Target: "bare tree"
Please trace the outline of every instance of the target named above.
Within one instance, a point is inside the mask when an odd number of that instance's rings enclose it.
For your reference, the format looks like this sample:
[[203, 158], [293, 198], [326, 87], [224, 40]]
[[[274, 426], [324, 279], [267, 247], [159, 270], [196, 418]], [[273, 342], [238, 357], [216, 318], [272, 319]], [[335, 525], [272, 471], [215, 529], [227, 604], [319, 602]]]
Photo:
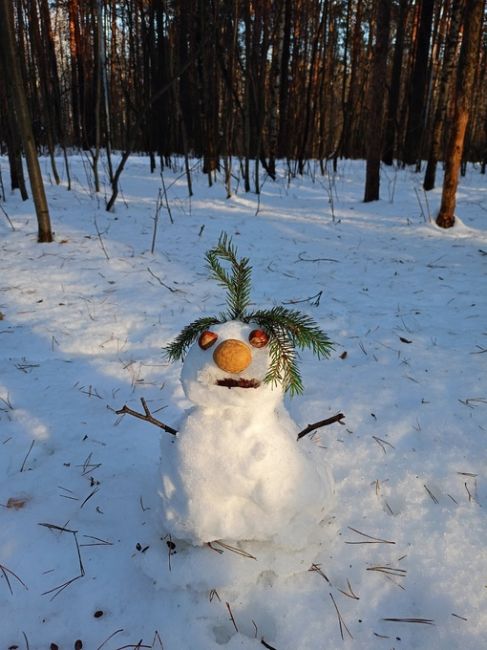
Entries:
[[32, 123], [20, 67], [14, 32], [14, 26], [12, 8], [10, 0], [0, 0], [0, 49], [3, 62], [3, 69], [8, 72], [7, 82], [11, 87], [17, 125], [26, 157], [30, 182], [38, 223], [38, 242], [47, 243], [53, 240], [48, 207], [33, 134]]
[[384, 101], [387, 66], [387, 56], [389, 41], [390, 15], [390, 0], [375, 0], [376, 38], [373, 57], [372, 73], [369, 90], [368, 113], [366, 178], [364, 202], [379, 200], [380, 176], [380, 169], [382, 138], [381, 126], [384, 109]]
[[448, 146], [445, 163], [445, 171], [440, 209], [436, 221], [437, 225], [444, 228], [452, 227], [455, 222], [454, 212], [456, 203], [456, 194], [467, 125], [471, 108], [473, 88], [476, 68], [476, 63], [482, 30], [483, 18], [484, 0], [466, 0], [463, 16], [463, 37], [459, 60], [455, 97], [455, 102], [454, 114], [451, 126], [451, 134]]

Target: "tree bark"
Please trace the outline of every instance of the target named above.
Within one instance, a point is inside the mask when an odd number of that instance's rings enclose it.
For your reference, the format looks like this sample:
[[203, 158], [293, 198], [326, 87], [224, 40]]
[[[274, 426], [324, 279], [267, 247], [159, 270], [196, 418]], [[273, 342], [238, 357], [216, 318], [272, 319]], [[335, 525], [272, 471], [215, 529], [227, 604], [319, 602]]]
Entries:
[[390, 15], [390, 0], [376, 0], [375, 12], [376, 18], [376, 39], [373, 57], [372, 72], [369, 89], [367, 141], [366, 181], [365, 188], [364, 203], [379, 199], [382, 134], [381, 126], [384, 109], [384, 97], [387, 67], [387, 55], [389, 39]]
[[455, 222], [454, 212], [456, 203], [456, 194], [461, 163], [466, 130], [468, 122], [475, 75], [476, 63], [482, 27], [484, 0], [466, 0], [465, 8], [463, 14], [463, 36], [458, 67], [455, 101], [455, 109], [445, 164], [445, 171], [440, 209], [436, 221], [437, 225], [443, 228], [451, 228]]
[[408, 118], [405, 141], [403, 159], [406, 164], [414, 164], [421, 158], [421, 144], [424, 127], [424, 113], [426, 90], [428, 82], [429, 68], [428, 64], [430, 40], [431, 36], [434, 0], [421, 0], [421, 10], [416, 47], [416, 51], [411, 78], [408, 111]]
[[403, 65], [404, 43], [404, 27], [408, 3], [407, 0], [400, 0], [396, 31], [396, 35], [391, 77], [386, 118], [385, 123], [384, 148], [382, 158], [383, 162], [387, 165], [392, 165], [394, 159], [397, 125], [397, 114], [400, 100], [401, 78], [401, 73]]
[[32, 123], [27, 100], [24, 83], [21, 73], [14, 33], [14, 26], [11, 8], [11, 0], [0, 0], [0, 40], [4, 69], [10, 69], [9, 82], [12, 88], [12, 94], [17, 123], [26, 158], [33, 199], [35, 206], [38, 224], [38, 242], [47, 243], [53, 240], [48, 207], [33, 134]]
[[446, 120], [447, 112], [448, 92], [454, 81], [454, 79], [460, 35], [460, 29], [464, 8], [465, 0], [454, 0], [452, 7], [451, 14], [450, 25], [444, 55], [438, 94], [437, 104], [434, 116], [432, 137], [430, 149], [423, 185], [424, 190], [428, 191], [434, 188], [435, 184], [437, 162], [440, 160], [442, 145], [442, 137]]

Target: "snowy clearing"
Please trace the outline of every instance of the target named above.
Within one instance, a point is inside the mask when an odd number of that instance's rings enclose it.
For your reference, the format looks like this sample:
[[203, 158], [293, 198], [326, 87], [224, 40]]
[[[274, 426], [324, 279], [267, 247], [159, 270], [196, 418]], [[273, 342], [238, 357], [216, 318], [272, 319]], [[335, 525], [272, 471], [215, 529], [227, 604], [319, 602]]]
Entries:
[[[222, 181], [210, 188], [204, 175], [194, 174], [194, 196], [189, 200], [182, 167], [163, 173], [174, 224], [163, 206], [160, 212], [154, 254], [150, 254], [161, 178], [149, 173], [148, 159], [132, 157], [122, 177], [122, 193], [113, 213], [104, 212], [104, 198], [92, 195], [87, 160], [71, 156], [73, 190], [50, 185], [48, 163], [42, 160], [56, 243], [37, 245], [34, 206], [11, 194], [3, 205], [15, 229], [0, 212], [0, 648], [75, 648], [114, 650], [124, 647], [204, 650], [271, 647], [280, 650], [312, 650], [320, 648], [478, 650], [487, 639], [487, 474], [487, 179], [471, 166], [458, 191], [457, 226], [444, 232], [428, 219], [439, 206], [440, 190], [424, 195], [419, 174], [384, 169], [381, 202], [362, 204], [364, 163], [340, 161], [337, 175], [322, 176], [311, 166], [308, 176], [264, 182], [261, 196], [245, 194], [235, 178], [235, 195], [227, 201]], [[302, 354], [304, 394], [285, 401], [298, 429], [343, 411], [346, 420], [324, 428], [296, 444], [315, 444], [321, 449], [335, 478], [335, 505], [316, 537], [301, 551], [262, 542], [173, 547], [161, 516], [160, 439], [169, 434], [143, 421], [114, 413], [125, 404], [140, 412], [143, 397], [155, 416], [177, 429], [190, 405], [180, 386], [181, 363], [168, 364], [161, 351], [191, 320], [223, 310], [223, 292], [208, 276], [203, 256], [225, 230], [253, 266], [252, 302], [257, 308], [285, 304], [311, 315], [336, 344], [330, 360]], [[0, 158], [5, 184], [7, 161]]]

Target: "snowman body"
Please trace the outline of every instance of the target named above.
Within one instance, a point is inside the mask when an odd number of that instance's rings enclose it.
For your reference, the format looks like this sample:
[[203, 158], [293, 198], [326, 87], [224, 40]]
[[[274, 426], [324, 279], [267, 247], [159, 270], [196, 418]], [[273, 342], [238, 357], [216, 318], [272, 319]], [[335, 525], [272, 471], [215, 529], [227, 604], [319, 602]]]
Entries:
[[[198, 544], [219, 540], [234, 540], [271, 541], [280, 545], [305, 546], [333, 504], [333, 481], [319, 449], [307, 441], [296, 442], [297, 427], [284, 407], [282, 388], [264, 382], [269, 363], [269, 353], [267, 347], [253, 349], [247, 340], [254, 326], [236, 321], [230, 321], [211, 328], [217, 336], [213, 348], [202, 349], [196, 344], [189, 350], [183, 365], [181, 378], [185, 394], [194, 404], [183, 422], [176, 439], [163, 438], [161, 463], [163, 508], [166, 527], [172, 537]], [[232, 356], [234, 350], [244, 353], [245, 360], [235, 365]], [[248, 346], [250, 354], [241, 347]]]

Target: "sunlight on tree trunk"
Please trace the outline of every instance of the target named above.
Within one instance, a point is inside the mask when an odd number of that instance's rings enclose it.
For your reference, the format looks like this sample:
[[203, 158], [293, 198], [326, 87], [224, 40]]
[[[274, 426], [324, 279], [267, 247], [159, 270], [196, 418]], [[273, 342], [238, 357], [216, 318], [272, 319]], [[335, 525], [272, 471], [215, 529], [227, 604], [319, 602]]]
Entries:
[[482, 17], [484, 0], [467, 0], [464, 11], [463, 28], [463, 37], [458, 68], [455, 102], [455, 110], [447, 153], [441, 204], [436, 221], [437, 225], [444, 228], [451, 228], [455, 222], [454, 212], [456, 201], [456, 194], [466, 132], [471, 104], [477, 56], [482, 28]]

